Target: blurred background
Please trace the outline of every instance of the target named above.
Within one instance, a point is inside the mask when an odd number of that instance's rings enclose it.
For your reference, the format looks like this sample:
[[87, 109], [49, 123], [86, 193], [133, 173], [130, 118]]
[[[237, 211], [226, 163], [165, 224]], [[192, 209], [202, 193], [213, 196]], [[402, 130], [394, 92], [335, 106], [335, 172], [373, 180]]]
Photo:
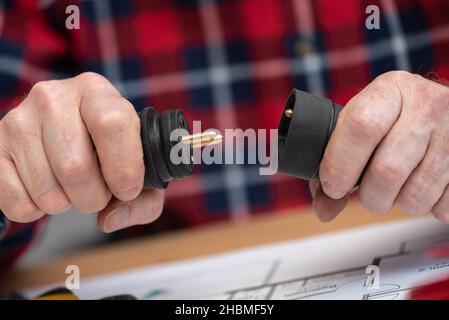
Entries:
[[[277, 129], [280, 114], [293, 87], [329, 98], [343, 105], [377, 76], [388, 71], [401, 69], [425, 75], [431, 73], [449, 79], [449, 1], [445, 0], [316, 0], [170, 0], [82, 0], [64, 1], [0, 0], [0, 117], [19, 104], [35, 83], [43, 80], [73, 77], [87, 71], [103, 74], [139, 111], [146, 106], [155, 106], [159, 111], [181, 107], [190, 120], [202, 120], [203, 129], [250, 128]], [[189, 227], [225, 220], [244, 221], [255, 215], [280, 212], [284, 209], [310, 205], [311, 199], [307, 183], [284, 175], [260, 176], [257, 165], [200, 165], [192, 178], [170, 184], [164, 213], [156, 223], [106, 235], [97, 230], [96, 215], [83, 215], [73, 212], [50, 217], [44, 231], [39, 234], [39, 239], [20, 263], [22, 267], [60, 255], [101, 244], [106, 240], [120, 239]], [[368, 6], [375, 6], [379, 14], [373, 28], [368, 28], [367, 21], [375, 11], [366, 13]], [[75, 11], [66, 11], [70, 5], [79, 9], [79, 25], [72, 18]]]
[[35, 242], [32, 247], [19, 262], [18, 268], [28, 267], [34, 264], [44, 262], [56, 257], [69, 254], [82, 249], [91, 248], [102, 243], [108, 239], [107, 235], [98, 230], [96, 222], [96, 215], [91, 215], [81, 214], [73, 210], [71, 210], [66, 213], [54, 216], [50, 218], [48, 224], [40, 235], [38, 241]]

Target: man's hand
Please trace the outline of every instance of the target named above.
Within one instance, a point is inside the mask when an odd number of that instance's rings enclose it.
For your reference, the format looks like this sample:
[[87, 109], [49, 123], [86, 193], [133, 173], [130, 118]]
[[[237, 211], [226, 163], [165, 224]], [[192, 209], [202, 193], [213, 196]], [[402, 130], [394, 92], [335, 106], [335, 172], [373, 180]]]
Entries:
[[350, 193], [367, 165], [359, 189], [360, 201], [371, 212], [382, 214], [387, 212], [396, 204], [410, 214], [423, 214], [432, 212], [434, 216], [445, 223], [449, 222], [449, 88], [419, 76], [400, 71], [386, 73], [379, 77], [353, 98], [349, 102], [340, 114], [336, 127], [331, 137], [320, 166], [320, 181], [311, 181], [310, 186], [314, 199], [314, 206], [319, 218], [324, 221], [332, 220], [345, 206]]
[[46, 213], [57, 214], [66, 211], [73, 206], [80, 212], [87, 213], [98, 212], [98, 224], [103, 231], [110, 232], [133, 225], [152, 222], [159, 217], [163, 206], [163, 191], [158, 190], [142, 191], [144, 176], [143, 153], [140, 136], [140, 124], [139, 119], [132, 105], [102, 76], [92, 73], [84, 73], [74, 78], [58, 81], [49, 81], [37, 83], [23, 102], [17, 107], [4, 116], [0, 123], [0, 209], [10, 220], [18, 222], [30, 222], [40, 218]]

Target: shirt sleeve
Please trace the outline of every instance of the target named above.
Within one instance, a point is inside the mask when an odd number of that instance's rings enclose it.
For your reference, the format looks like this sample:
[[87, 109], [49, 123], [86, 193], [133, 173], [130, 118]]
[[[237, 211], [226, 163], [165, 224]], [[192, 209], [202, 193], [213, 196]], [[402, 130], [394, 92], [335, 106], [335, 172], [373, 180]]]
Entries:
[[[64, 12], [61, 17], [61, 7], [57, 7], [46, 1], [39, 1], [17, 0], [17, 1], [0, 1], [0, 119], [10, 110], [19, 104], [29, 91], [33, 84], [39, 81], [57, 78], [62, 72], [58, 66], [65, 65], [58, 62], [66, 61], [69, 54], [69, 45], [64, 31], [54, 27], [61, 24], [57, 19], [64, 19]], [[33, 223], [20, 224], [9, 221], [0, 210], [0, 275], [13, 266], [14, 262], [27, 250], [45, 223], [45, 218]], [[64, 4], [57, 2], [59, 6]]]
[[4, 274], [13, 267], [15, 263], [27, 250], [38, 236], [42, 228], [46, 223], [47, 218], [43, 218], [35, 222], [22, 224], [10, 222], [6, 218], [3, 213], [0, 212], [0, 231], [0, 276]]

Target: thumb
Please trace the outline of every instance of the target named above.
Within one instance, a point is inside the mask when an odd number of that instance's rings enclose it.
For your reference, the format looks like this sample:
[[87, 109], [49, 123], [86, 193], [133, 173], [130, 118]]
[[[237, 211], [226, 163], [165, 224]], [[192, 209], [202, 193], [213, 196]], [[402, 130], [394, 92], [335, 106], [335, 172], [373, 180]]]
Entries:
[[313, 207], [319, 220], [323, 222], [327, 222], [333, 220], [346, 206], [349, 198], [349, 194], [339, 199], [334, 199], [327, 196], [318, 180], [312, 180], [309, 185], [310, 189], [313, 199]]
[[97, 220], [97, 224], [102, 231], [108, 233], [136, 225], [147, 224], [152, 222], [159, 218], [163, 209], [164, 199], [164, 190], [153, 189], [151, 190], [145, 190], [140, 193], [138, 197], [130, 201], [126, 202], [121, 201], [115, 198], [111, 200], [107, 207], [98, 213]]

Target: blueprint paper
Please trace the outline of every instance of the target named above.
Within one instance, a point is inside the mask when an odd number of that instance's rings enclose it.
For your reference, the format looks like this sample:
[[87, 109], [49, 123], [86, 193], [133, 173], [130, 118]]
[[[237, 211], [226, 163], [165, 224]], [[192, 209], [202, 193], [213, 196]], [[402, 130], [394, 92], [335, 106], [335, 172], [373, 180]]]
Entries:
[[[148, 267], [87, 279], [81, 278], [80, 289], [74, 291], [81, 299], [94, 299], [119, 294], [132, 294], [141, 299], [345, 299], [406, 299], [410, 289], [449, 275], [449, 258], [431, 259], [425, 256], [425, 251], [433, 246], [449, 243], [449, 227], [430, 217], [424, 217], [381, 224], [291, 241], [239, 250], [217, 255]], [[379, 267], [379, 288], [366, 288], [365, 283], [368, 276], [365, 272], [366, 266], [375, 264]], [[47, 287], [26, 291], [27, 295], [31, 296], [41, 293], [44, 289], [65, 284], [52, 284]]]

